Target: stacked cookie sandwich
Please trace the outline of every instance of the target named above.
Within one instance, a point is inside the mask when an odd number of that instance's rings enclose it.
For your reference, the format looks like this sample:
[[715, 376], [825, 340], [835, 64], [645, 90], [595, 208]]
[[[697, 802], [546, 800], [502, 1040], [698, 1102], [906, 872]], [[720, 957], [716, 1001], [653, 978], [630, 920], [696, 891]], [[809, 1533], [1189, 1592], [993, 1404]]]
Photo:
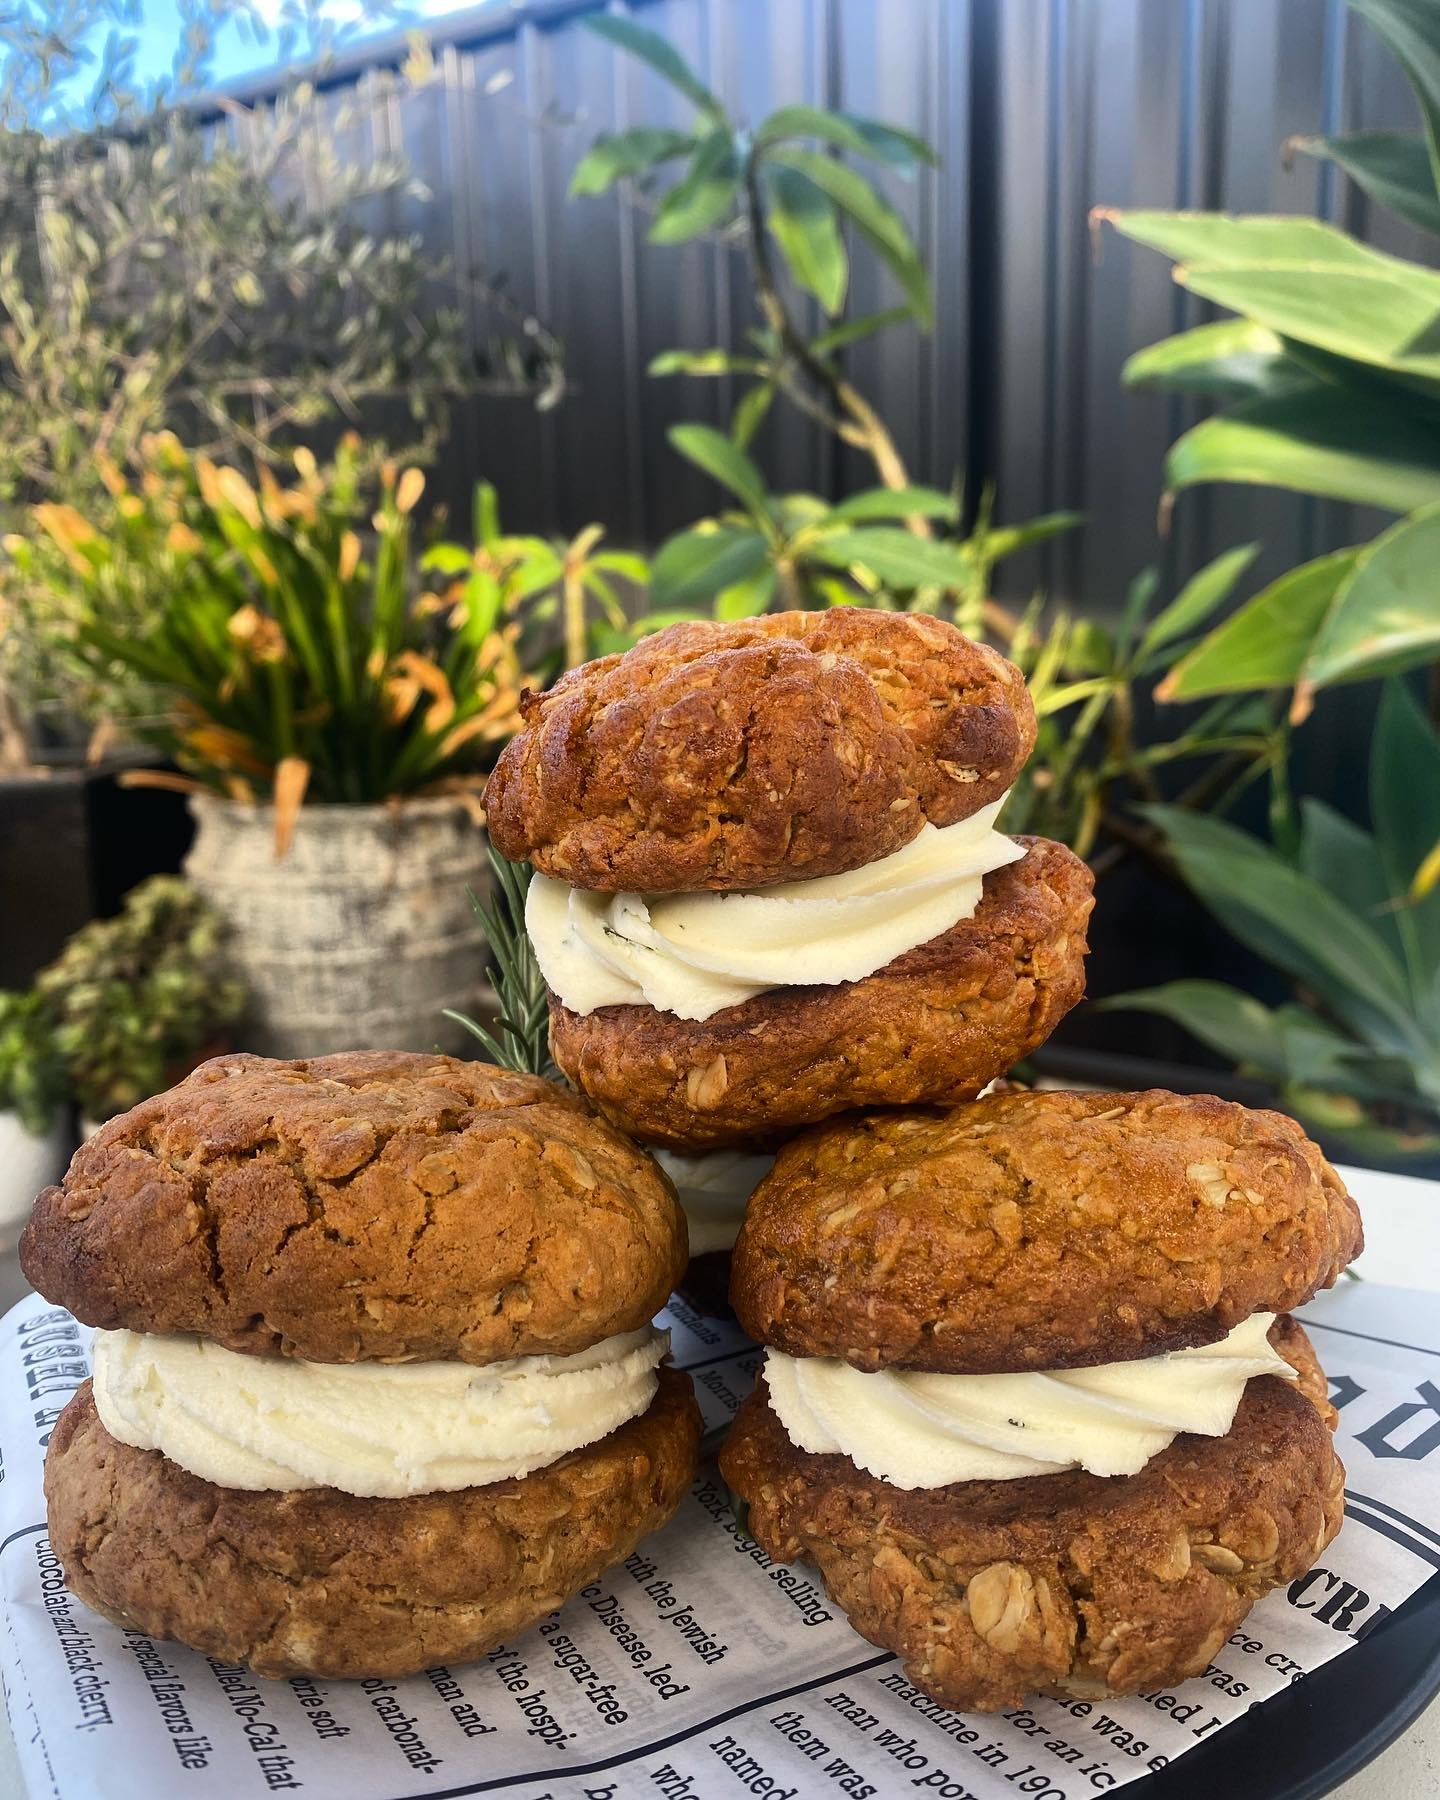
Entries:
[[110, 1123], [78, 1151], [63, 1185], [42, 1193], [20, 1246], [23, 1269], [41, 1293], [96, 1328], [93, 1373], [57, 1422], [45, 1464], [51, 1538], [75, 1594], [115, 1621], [275, 1675], [394, 1676], [482, 1654], [551, 1611], [670, 1517], [694, 1475], [700, 1425], [688, 1378], [662, 1365], [667, 1339], [650, 1324], [685, 1263], [685, 1226], [671, 1190], [648, 1160], [580, 1100], [537, 1078], [438, 1056], [362, 1053], [287, 1063], [240, 1055], [206, 1063], [178, 1087]]
[[[681, 624], [564, 676], [546, 695], [527, 697], [525, 726], [502, 755], [486, 794], [491, 836], [505, 855], [535, 864], [526, 921], [551, 993], [551, 1047], [558, 1066], [614, 1122], [639, 1140], [685, 1159], [670, 1166], [712, 1244], [734, 1235], [762, 1153], [797, 1128], [861, 1106], [951, 1100], [976, 1094], [1043, 1039], [1081, 995], [1091, 884], [1086, 866], [1058, 843], [1006, 837], [995, 827], [1000, 804], [1034, 743], [1034, 712], [1018, 670], [934, 617], [842, 608], [720, 624]], [[732, 1152], [724, 1166], [697, 1161], [718, 1149]]]
[[945, 1109], [889, 1111], [828, 1123], [788, 1144], [753, 1197], [735, 1252], [731, 1297], [743, 1326], [769, 1348], [763, 1377], [733, 1426], [720, 1463], [760, 1545], [776, 1560], [810, 1559], [859, 1632], [901, 1656], [914, 1685], [948, 1706], [992, 1710], [1019, 1703], [1029, 1691], [1084, 1697], [1144, 1691], [1202, 1672], [1258, 1597], [1310, 1568], [1341, 1523], [1343, 1471], [1331, 1445], [1327, 1387], [1304, 1331], [1285, 1314], [1336, 1278], [1362, 1246], [1358, 1213], [1332, 1169], [1291, 1120], [1218, 1100], [1152, 1094], [1005, 1094]]

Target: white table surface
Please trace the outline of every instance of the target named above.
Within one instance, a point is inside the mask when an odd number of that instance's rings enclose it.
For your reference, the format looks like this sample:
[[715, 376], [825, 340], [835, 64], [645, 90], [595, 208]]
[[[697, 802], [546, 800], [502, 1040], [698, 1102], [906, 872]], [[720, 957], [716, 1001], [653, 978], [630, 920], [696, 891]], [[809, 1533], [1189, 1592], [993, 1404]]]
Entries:
[[[1365, 1278], [1382, 1283], [1440, 1291], [1440, 1184], [1367, 1170], [1344, 1168], [1340, 1171], [1363, 1208], [1368, 1247], [1356, 1267]], [[1435, 1800], [1440, 1794], [1440, 1702], [1438, 1698], [1395, 1744], [1335, 1792], [1337, 1800]], [[0, 1800], [20, 1800], [24, 1792], [10, 1730], [0, 1728]], [[0, 1312], [7, 1310], [28, 1291], [12, 1254], [0, 1256]], [[73, 1794], [64, 1800], [104, 1800], [103, 1794]]]

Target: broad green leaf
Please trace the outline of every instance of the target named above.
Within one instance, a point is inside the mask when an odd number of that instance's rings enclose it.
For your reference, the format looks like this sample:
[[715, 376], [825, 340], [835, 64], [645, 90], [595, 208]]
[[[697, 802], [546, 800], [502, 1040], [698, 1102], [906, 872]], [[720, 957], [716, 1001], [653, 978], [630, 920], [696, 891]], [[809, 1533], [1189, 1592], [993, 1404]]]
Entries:
[[1434, 659], [1440, 647], [1440, 505], [1393, 525], [1360, 551], [1353, 573], [1322, 621], [1301, 673], [1301, 683], [1308, 688], [1403, 670]]
[[782, 107], [765, 119], [757, 132], [757, 143], [767, 147], [788, 138], [812, 138], [904, 168], [911, 168], [921, 162], [934, 165], [939, 161], [928, 142], [911, 134], [849, 113], [826, 111], [803, 105]]
[[953, 546], [920, 538], [901, 528], [878, 527], [827, 533], [806, 548], [809, 558], [846, 571], [861, 565], [882, 582], [905, 590], [933, 583], [948, 590], [963, 586], [968, 575], [963, 559]]
[[1174, 601], [1153, 620], [1142, 638], [1139, 652], [1143, 656], [1197, 629], [1229, 596], [1240, 577], [1255, 559], [1260, 547], [1257, 542], [1226, 551], [1207, 564], [1187, 581]]
[[1099, 216], [1126, 236], [1154, 248], [1180, 264], [1216, 268], [1264, 263], [1274, 265], [1370, 267], [1398, 261], [1363, 245], [1338, 228], [1311, 218], [1280, 215], [1241, 216], [1198, 212], [1118, 211], [1102, 209]]
[[728, 127], [720, 126], [704, 138], [685, 175], [664, 195], [647, 236], [655, 243], [675, 243], [684, 241], [723, 222], [731, 212], [739, 186], [740, 167], [733, 137]]
[[1403, 411], [1337, 388], [1317, 385], [1310, 389], [1246, 402], [1200, 423], [1173, 444], [1166, 458], [1165, 479], [1171, 491], [1210, 482], [1256, 484], [1377, 506], [1395, 512], [1407, 512], [1440, 499], [1440, 434]]
[[720, 527], [713, 530], [691, 530], [670, 538], [660, 549], [651, 566], [650, 600], [653, 608], [668, 610], [708, 599], [736, 583], [754, 576], [766, 564], [769, 548], [760, 533], [743, 527]]
[[1271, 1010], [1241, 991], [1213, 980], [1191, 979], [1105, 998], [1096, 1003], [1100, 1010], [1138, 1010], [1162, 1016], [1188, 1030], [1211, 1049], [1241, 1065], [1250, 1065], [1273, 1077], [1284, 1078], [1287, 1069], [1283, 1043]]
[[1330, 1009], [1387, 1050], [1408, 1050], [1420, 1047], [1404, 973], [1375, 931], [1325, 888], [1286, 861], [1278, 852], [1221, 820], [1170, 806], [1147, 806], [1143, 813], [1159, 825], [1186, 881], [1229, 930], [1251, 949], [1322, 995]]
[[672, 427], [667, 435], [672, 446], [689, 460], [735, 494], [758, 519], [769, 520], [773, 517], [773, 507], [761, 472], [756, 464], [724, 434], [704, 425], [691, 424]]
[[1151, 385], [1173, 392], [1216, 395], [1230, 400], [1284, 392], [1298, 385], [1309, 385], [1308, 377], [1285, 356], [1280, 338], [1267, 328], [1243, 318], [1232, 318], [1200, 326], [1168, 338], [1132, 354], [1121, 368], [1122, 383], [1131, 387]]
[[594, 566], [606, 571], [615, 573], [634, 583], [644, 584], [649, 578], [649, 566], [645, 558], [637, 554], [626, 552], [607, 551], [596, 555], [592, 560]]
[[587, 15], [584, 21], [587, 28], [645, 63], [693, 101], [700, 110], [715, 118], [723, 116], [719, 101], [704, 86], [667, 39], [627, 18], [607, 13]]
[[1158, 700], [1180, 702], [1222, 694], [1288, 687], [1296, 681], [1317, 631], [1340, 586], [1350, 574], [1359, 552], [1353, 549], [1334, 552], [1287, 572], [1252, 598], [1177, 663], [1155, 691]]
[[903, 218], [862, 175], [842, 163], [819, 153], [783, 147], [772, 152], [770, 162], [791, 167], [806, 175], [844, 211], [891, 270], [907, 296], [912, 312], [927, 330], [933, 318], [930, 282]]
[[697, 144], [692, 134], [655, 128], [639, 128], [612, 135], [602, 135], [576, 166], [569, 187], [570, 196], [602, 194], [619, 179], [638, 174], [673, 158], [693, 152]]
[[822, 333], [812, 340], [810, 348], [818, 355], [827, 356], [893, 324], [905, 322], [912, 317], [909, 307], [899, 307], [857, 317]]
[[772, 406], [775, 390], [773, 383], [763, 381], [748, 389], [737, 402], [732, 412], [730, 423], [730, 439], [742, 449], [747, 449]]
[[1287, 337], [1358, 363], [1434, 383], [1440, 380], [1440, 274], [1392, 258], [1368, 267], [1321, 263], [1301, 267], [1260, 263], [1211, 268], [1200, 264], [1178, 266], [1176, 277], [1190, 291], [1252, 319]]
[[835, 520], [856, 521], [882, 519], [902, 519], [913, 515], [954, 522], [958, 515], [958, 504], [954, 496], [929, 487], [916, 486], [899, 489], [881, 488], [868, 489], [837, 504], [827, 515], [827, 522]]
[[720, 376], [735, 373], [757, 373], [766, 366], [757, 359], [737, 355], [720, 346], [697, 351], [675, 349], [660, 353], [653, 358], [647, 368], [647, 373], [652, 376], [683, 374], [695, 376]]
[[767, 221], [797, 284], [815, 295], [830, 316], [843, 307], [848, 282], [849, 262], [839, 228], [836, 205], [808, 176], [791, 168], [768, 169], [766, 181], [770, 202]]
[[1371, 835], [1320, 800], [1307, 798], [1300, 802], [1301, 822], [1299, 865], [1304, 873], [1328, 889], [1362, 919], [1372, 925], [1395, 957], [1403, 957], [1404, 949], [1390, 904], [1394, 893]]
[[1411, 134], [1386, 131], [1369, 131], [1337, 137], [1301, 137], [1290, 139], [1288, 148], [1336, 164], [1376, 201], [1422, 229], [1440, 235], [1440, 200], [1426, 140]]
[[1412, 1162], [1426, 1163], [1440, 1152], [1440, 1133], [1418, 1129], [1404, 1130], [1375, 1123], [1359, 1100], [1294, 1084], [1284, 1089], [1285, 1106], [1313, 1133], [1330, 1137], [1344, 1145], [1351, 1160], [1370, 1166], [1403, 1165]]
[[1367, 19], [1402, 65], [1419, 102], [1426, 129], [1433, 183], [1440, 191], [1440, 19], [1432, 0], [1350, 0], [1351, 8]]
[[1407, 687], [1399, 681], [1390, 681], [1383, 690], [1371, 748], [1369, 778], [1371, 819], [1387, 894], [1401, 901], [1393, 916], [1404, 946], [1413, 991], [1417, 1001], [1427, 992], [1440, 967], [1440, 893], [1418, 901], [1408, 898], [1417, 873], [1440, 837], [1440, 740]]
[[714, 605], [714, 616], [717, 620], [730, 621], [755, 616], [764, 612], [773, 598], [777, 580], [777, 570], [768, 562], [754, 574], [723, 589], [716, 597]]

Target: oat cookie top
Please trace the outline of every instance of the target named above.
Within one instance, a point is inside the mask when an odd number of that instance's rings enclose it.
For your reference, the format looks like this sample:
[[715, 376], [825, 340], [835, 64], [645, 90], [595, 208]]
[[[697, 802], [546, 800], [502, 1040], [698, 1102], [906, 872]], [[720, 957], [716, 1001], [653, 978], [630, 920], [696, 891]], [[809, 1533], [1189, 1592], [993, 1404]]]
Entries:
[[486, 793], [490, 830], [499, 849], [572, 886], [611, 891], [732, 890], [846, 871], [886, 856], [910, 841], [927, 821], [953, 825], [998, 798], [1010, 786], [1033, 746], [1036, 720], [1017, 668], [938, 618], [838, 607], [828, 612], [792, 612], [732, 623], [684, 622], [566, 674], [545, 694], [526, 698], [526, 724], [502, 754]]
[[334, 1362], [448, 1359], [480, 1364], [522, 1355], [569, 1354], [650, 1321], [686, 1264], [685, 1225], [671, 1186], [653, 1163], [582, 1101], [539, 1078], [443, 1056], [359, 1051], [293, 1063], [240, 1054], [212, 1059], [178, 1086], [112, 1121], [78, 1151], [62, 1184], [43, 1191], [21, 1242], [22, 1267], [39, 1292], [97, 1327], [198, 1334], [238, 1351]]
[[1363, 1245], [1358, 1211], [1321, 1152], [1290, 1118], [1217, 1099], [1152, 1091], [1131, 1094], [1015, 1093], [934, 1110], [891, 1111], [839, 1119], [787, 1144], [752, 1198], [734, 1255], [731, 1298], [743, 1326], [759, 1340], [797, 1356], [838, 1356], [863, 1369], [894, 1365], [960, 1374], [1088, 1366], [1215, 1342], [1254, 1311], [1286, 1312], [1335, 1280]]

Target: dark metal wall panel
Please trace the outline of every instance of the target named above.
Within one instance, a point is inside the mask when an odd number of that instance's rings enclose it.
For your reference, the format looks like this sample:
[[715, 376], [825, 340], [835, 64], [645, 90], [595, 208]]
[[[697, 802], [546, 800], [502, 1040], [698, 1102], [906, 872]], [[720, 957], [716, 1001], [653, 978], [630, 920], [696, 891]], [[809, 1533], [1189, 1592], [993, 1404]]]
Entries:
[[[936, 331], [896, 330], [849, 353], [851, 375], [877, 401], [917, 479], [996, 484], [1003, 519], [1069, 506], [1089, 514], [1089, 529], [1005, 568], [1001, 588], [1017, 595], [1036, 583], [1088, 607], [1110, 607], [1139, 568], [1158, 559], [1175, 579], [1231, 543], [1262, 538], [1267, 572], [1374, 525], [1346, 509], [1258, 491], [1216, 490], [1181, 496], [1167, 540], [1155, 532], [1164, 448], [1195, 413], [1169, 398], [1123, 391], [1118, 374], [1127, 353], [1207, 314], [1173, 282], [1165, 259], [1088, 225], [1095, 205], [1319, 212], [1399, 254], [1433, 256], [1425, 238], [1361, 201], [1343, 178], [1301, 157], [1287, 170], [1279, 152], [1291, 134], [1414, 123], [1414, 105], [1394, 61], [1340, 0], [633, 0], [609, 2], [667, 36], [744, 120], [794, 100], [874, 114], [931, 138], [943, 157], [938, 172], [882, 180], [929, 258], [936, 289]], [[437, 81], [379, 114], [364, 145], [352, 128], [337, 153], [403, 149], [427, 192], [395, 201], [389, 220], [506, 286], [565, 338], [572, 390], [558, 411], [541, 416], [520, 399], [463, 402], [432, 487], [463, 518], [476, 477], [495, 480], [509, 524], [570, 532], [598, 519], [615, 540], [648, 545], [719, 501], [717, 490], [669, 449], [667, 428], [687, 418], [725, 422], [739, 390], [731, 381], [647, 377], [648, 361], [666, 347], [742, 343], [754, 320], [742, 248], [713, 239], [670, 248], [647, 242], [648, 212], [633, 197], [567, 198], [573, 165], [596, 133], [640, 123], [687, 123], [690, 108], [660, 80], [583, 29], [584, 5], [531, 0], [437, 27]], [[754, 446], [776, 486], [839, 492], [874, 479], [868, 464], [777, 404]], [[851, 287], [856, 311], [895, 304], [892, 280], [862, 254]], [[497, 323], [482, 304], [464, 296], [477, 347]]]

